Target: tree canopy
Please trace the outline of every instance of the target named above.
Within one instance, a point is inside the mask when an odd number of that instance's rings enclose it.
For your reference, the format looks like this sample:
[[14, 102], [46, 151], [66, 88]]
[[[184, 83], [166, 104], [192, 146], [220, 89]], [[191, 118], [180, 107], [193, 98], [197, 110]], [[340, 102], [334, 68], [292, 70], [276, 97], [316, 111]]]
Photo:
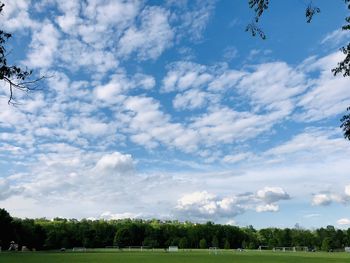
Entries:
[[18, 243], [20, 247], [25, 246], [39, 250], [79, 247], [96, 248], [110, 246], [117, 246], [121, 248], [131, 246], [145, 246], [157, 248], [166, 248], [170, 246], [178, 246], [182, 248], [200, 248], [205, 249], [211, 246], [227, 249], [234, 248], [243, 248], [256, 249], [260, 246], [275, 247], [306, 246], [310, 248], [319, 250], [342, 249], [346, 246], [350, 246], [350, 230], [341, 230], [330, 226], [313, 230], [304, 229], [297, 226], [293, 228], [266, 228], [257, 230], [252, 227], [241, 227], [216, 224], [209, 222], [202, 224], [187, 222], [133, 219], [111, 220], [83, 220], [56, 218], [52, 220], [44, 219], [26, 219], [12, 218], [6, 210], [0, 208], [0, 237], [2, 249], [7, 249], [11, 241]]

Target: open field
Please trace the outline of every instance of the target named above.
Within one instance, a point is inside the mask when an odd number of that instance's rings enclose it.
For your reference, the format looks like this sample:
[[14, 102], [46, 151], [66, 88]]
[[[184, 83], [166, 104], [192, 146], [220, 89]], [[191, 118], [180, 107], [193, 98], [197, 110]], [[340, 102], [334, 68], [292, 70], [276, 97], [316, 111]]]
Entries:
[[350, 254], [344, 253], [324, 253], [320, 252], [312, 253], [299, 252], [295, 253], [272, 252], [268, 251], [259, 252], [255, 251], [236, 252], [231, 250], [229, 251], [220, 251], [217, 255], [211, 254], [207, 251], [196, 251], [186, 252], [180, 251], [176, 253], [167, 253], [158, 251], [138, 252], [81, 252], [74, 253], [68, 252], [62, 253], [54, 252], [50, 252], [20, 253], [22, 252], [12, 253], [4, 252], [0, 253], [0, 263], [20, 263], [24, 262], [29, 263], [139, 263], [204, 263], [208, 262], [223, 263], [251, 263], [255, 262], [264, 263], [292, 263], [296, 262], [301, 263], [307, 263], [311, 262], [324, 263], [334, 262], [341, 263], [350, 262]]

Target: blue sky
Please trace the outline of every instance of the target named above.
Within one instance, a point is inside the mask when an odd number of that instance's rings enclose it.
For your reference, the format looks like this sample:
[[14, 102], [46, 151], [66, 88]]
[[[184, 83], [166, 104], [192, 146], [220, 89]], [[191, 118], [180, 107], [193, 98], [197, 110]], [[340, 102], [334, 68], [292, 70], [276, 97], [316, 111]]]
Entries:
[[11, 61], [34, 70], [34, 77], [47, 76], [40, 84], [41, 89], [28, 95], [17, 91], [15, 97], [20, 106], [7, 106], [8, 92], [5, 85], [0, 91], [0, 205], [17, 217], [120, 218], [152, 218], [189, 220], [197, 222], [213, 221], [226, 224], [291, 227], [297, 224], [310, 228], [329, 224], [346, 228], [350, 223], [349, 142], [342, 138], [339, 120], [350, 102], [349, 78], [333, 77], [330, 70], [343, 58], [338, 48], [350, 40], [349, 34], [341, 31], [347, 11], [342, 1], [317, 1], [321, 11], [310, 25], [306, 23], [304, 15], [308, 0], [274, 1], [259, 22], [267, 35], [267, 40], [252, 37], [243, 30], [254, 16], [246, 1], [127, 1], [108, 0], [64, 1], [48, 0], [34, 1], [17, 0], [7, 1], [1, 18], [2, 27], [14, 34], [8, 46]]

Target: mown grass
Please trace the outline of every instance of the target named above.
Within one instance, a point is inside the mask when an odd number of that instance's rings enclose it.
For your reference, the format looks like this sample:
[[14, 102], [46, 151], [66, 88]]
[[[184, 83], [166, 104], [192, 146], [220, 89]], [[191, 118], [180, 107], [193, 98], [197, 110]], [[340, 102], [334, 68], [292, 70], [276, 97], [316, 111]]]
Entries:
[[350, 263], [350, 253], [323, 253], [319, 252], [313, 253], [300, 252], [296, 253], [270, 252], [265, 251], [263, 252], [252, 251], [238, 252], [230, 250], [231, 251], [221, 251], [216, 254], [209, 254], [208, 251], [196, 251], [186, 252], [180, 251], [176, 253], [167, 253], [158, 251], [136, 252], [130, 252], [126, 251], [118, 252], [66, 252], [62, 253], [56, 252], [28, 252], [24, 253], [20, 252], [14, 253], [4, 252], [0, 253], [0, 262], [3, 263], [89, 263], [215, 263], [295, 263], [330, 263], [334, 262], [341, 263]]

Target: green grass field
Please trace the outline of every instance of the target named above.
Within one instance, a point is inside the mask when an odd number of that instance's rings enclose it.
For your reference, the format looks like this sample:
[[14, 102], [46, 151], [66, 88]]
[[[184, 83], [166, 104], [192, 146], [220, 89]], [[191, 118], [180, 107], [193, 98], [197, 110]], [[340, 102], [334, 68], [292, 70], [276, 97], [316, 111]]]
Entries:
[[262, 263], [307, 263], [311, 262], [324, 263], [336, 262], [341, 263], [350, 263], [350, 254], [344, 253], [320, 253], [322, 252], [310, 253], [301, 252], [295, 253], [269, 252], [265, 251], [261, 252], [254, 251], [236, 252], [231, 250], [229, 251], [221, 251], [216, 254], [209, 254], [208, 251], [199, 251], [168, 253], [158, 251], [154, 252], [149, 251], [145, 252], [79, 252], [75, 253], [67, 252], [63, 253], [49, 252], [34, 252], [20, 253], [22, 252], [12, 253], [4, 252], [0, 253], [0, 262], [3, 263], [90, 263], [208, 263], [255, 263], [253, 262]]

